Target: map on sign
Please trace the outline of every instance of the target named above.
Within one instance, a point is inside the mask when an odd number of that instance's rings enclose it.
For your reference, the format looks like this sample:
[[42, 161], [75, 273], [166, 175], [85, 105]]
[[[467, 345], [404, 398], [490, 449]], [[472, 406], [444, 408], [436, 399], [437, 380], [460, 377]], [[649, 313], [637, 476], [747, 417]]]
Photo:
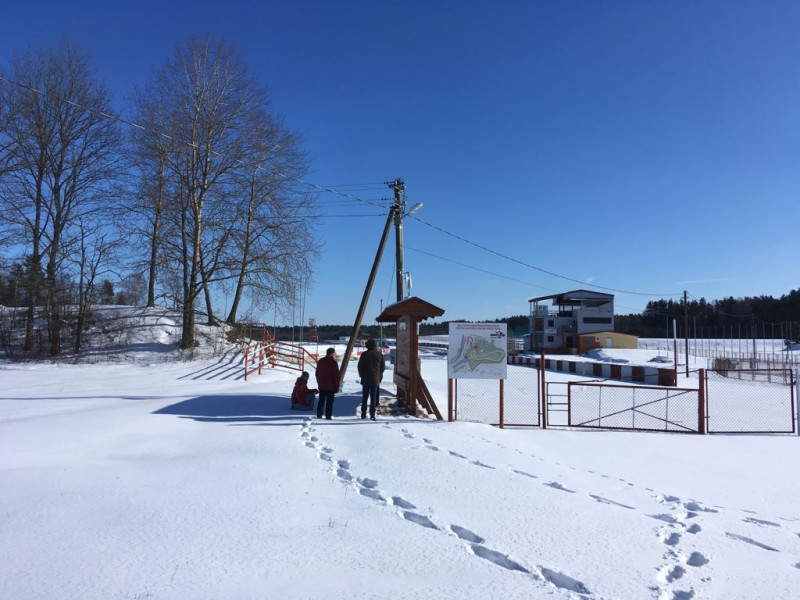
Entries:
[[448, 377], [454, 379], [464, 378], [485, 379], [505, 379], [507, 370], [507, 325], [503, 323], [486, 324], [480, 323], [451, 323], [449, 333], [448, 368]]

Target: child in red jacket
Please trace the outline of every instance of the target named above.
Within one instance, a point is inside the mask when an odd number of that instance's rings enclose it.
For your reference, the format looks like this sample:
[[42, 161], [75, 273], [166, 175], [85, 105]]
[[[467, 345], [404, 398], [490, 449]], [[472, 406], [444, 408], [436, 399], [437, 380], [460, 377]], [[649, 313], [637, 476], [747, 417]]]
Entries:
[[318, 389], [308, 389], [307, 383], [309, 378], [309, 372], [303, 372], [301, 376], [297, 378], [292, 394], [291, 400], [292, 410], [311, 410], [314, 406], [314, 400]]

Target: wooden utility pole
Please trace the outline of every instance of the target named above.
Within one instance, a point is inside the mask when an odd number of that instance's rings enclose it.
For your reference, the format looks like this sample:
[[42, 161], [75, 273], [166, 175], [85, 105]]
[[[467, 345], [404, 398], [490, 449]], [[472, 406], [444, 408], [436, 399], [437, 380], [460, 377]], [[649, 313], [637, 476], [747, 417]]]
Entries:
[[394, 192], [394, 207], [396, 254], [396, 297], [398, 302], [403, 299], [403, 274], [404, 270], [403, 249], [403, 225], [402, 223], [405, 211], [405, 187], [403, 179], [397, 179], [387, 184]]
[[343, 382], [352, 353], [355, 341], [357, 338], [363, 317], [371, 292], [375, 278], [382, 256], [393, 217], [396, 209], [393, 205], [390, 209], [380, 241], [373, 264], [357, 315], [345, 353], [340, 366], [340, 390]]

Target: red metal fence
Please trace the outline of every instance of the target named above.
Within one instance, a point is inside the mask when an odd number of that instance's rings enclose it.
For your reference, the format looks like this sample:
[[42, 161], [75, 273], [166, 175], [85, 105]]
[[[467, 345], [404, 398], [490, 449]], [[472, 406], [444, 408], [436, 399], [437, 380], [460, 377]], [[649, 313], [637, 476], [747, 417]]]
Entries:
[[795, 386], [794, 373], [788, 369], [757, 370], [698, 371], [698, 388], [610, 383], [606, 381], [545, 382], [544, 361], [537, 361], [537, 368], [509, 365], [506, 380], [459, 379], [450, 381], [450, 402], [449, 419], [471, 420], [502, 426], [565, 427], [605, 429], [693, 433], [797, 433]]
[[249, 344], [244, 348], [244, 380], [250, 374], [256, 373], [261, 374], [262, 368], [279, 366], [304, 372], [307, 364], [316, 364], [318, 356], [310, 353], [302, 346], [278, 341], [271, 337], [265, 328], [262, 341]]
[[507, 380], [466, 379], [451, 379], [450, 415], [448, 420], [462, 420], [482, 422], [500, 426], [541, 426], [543, 412], [541, 399], [540, 370], [508, 365]]
[[702, 375], [706, 391], [706, 407], [707, 429], [709, 433], [796, 433], [796, 405], [794, 372], [790, 369], [750, 370], [727, 370], [707, 371]]

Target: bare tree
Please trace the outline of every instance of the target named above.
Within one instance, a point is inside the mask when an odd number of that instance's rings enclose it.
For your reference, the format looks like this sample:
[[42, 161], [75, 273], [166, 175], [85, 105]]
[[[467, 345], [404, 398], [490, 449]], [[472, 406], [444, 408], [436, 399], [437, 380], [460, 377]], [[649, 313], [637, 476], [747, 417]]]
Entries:
[[11, 63], [11, 82], [3, 81], [1, 105], [9, 112], [9, 123], [6, 131], [13, 167], [2, 190], [3, 207], [17, 231], [29, 245], [32, 273], [44, 273], [44, 282], [34, 281], [29, 300], [25, 350], [33, 349], [33, 327], [36, 304], [43, 300], [48, 318], [51, 355], [61, 352], [62, 301], [60, 295], [62, 289], [64, 249], [80, 236], [76, 223], [90, 219], [100, 206], [98, 201], [116, 174], [119, 137], [114, 121], [105, 116], [111, 114], [109, 91], [97, 80], [91, 68], [89, 55], [71, 42], [65, 42], [57, 48], [15, 55]]
[[82, 352], [83, 332], [86, 327], [91, 301], [94, 295], [97, 278], [103, 274], [103, 265], [108, 264], [108, 256], [120, 242], [119, 238], [110, 242], [102, 231], [80, 222], [78, 226], [79, 234], [78, 240], [79, 252], [70, 254], [70, 259], [77, 268], [77, 313], [74, 349], [75, 354]]
[[[252, 301], [264, 305], [293, 297], [295, 289], [304, 281], [309, 281], [311, 274], [311, 260], [318, 255], [311, 238], [311, 220], [306, 217], [312, 199], [295, 192], [290, 184], [292, 180], [282, 175], [292, 166], [297, 169], [303, 163], [285, 164], [279, 172], [268, 164], [277, 157], [265, 157], [264, 162], [253, 169], [244, 201], [240, 227], [233, 233], [237, 249], [237, 261], [234, 272], [236, 283], [234, 289], [232, 304], [226, 322], [230, 324], [235, 323], [245, 287], [249, 288]], [[284, 162], [291, 162], [291, 156], [284, 155]]]
[[159, 71], [145, 93], [138, 95], [136, 103], [136, 119], [144, 126], [134, 141], [140, 154], [150, 153], [150, 174], [158, 163], [155, 148], [164, 148], [164, 166], [165, 184], [161, 189], [162, 195], [154, 194], [164, 201], [161, 214], [170, 225], [162, 229], [164, 235], [153, 234], [159, 239], [159, 254], [177, 261], [182, 282], [182, 299], [183, 323], [181, 348], [193, 346], [196, 302], [201, 293], [205, 294], [207, 317], [213, 323], [212, 288], [240, 274], [238, 253], [241, 248], [240, 235], [243, 194], [243, 173], [252, 173], [257, 165], [265, 162], [263, 141], [260, 134], [268, 129], [271, 122], [267, 92], [249, 74], [243, 62], [230, 47], [209, 37], [191, 39], [185, 47], [180, 47]]

